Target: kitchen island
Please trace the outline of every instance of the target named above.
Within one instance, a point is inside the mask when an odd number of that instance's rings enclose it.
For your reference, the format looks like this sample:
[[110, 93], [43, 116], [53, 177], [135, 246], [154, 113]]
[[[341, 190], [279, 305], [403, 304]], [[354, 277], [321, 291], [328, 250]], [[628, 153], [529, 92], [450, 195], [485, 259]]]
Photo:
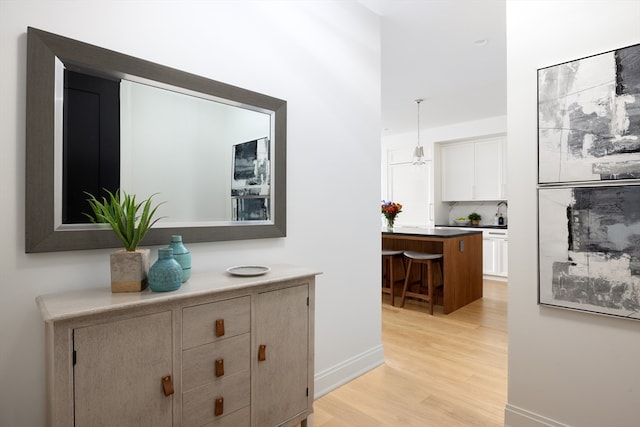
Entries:
[[444, 297], [443, 305], [444, 314], [448, 314], [465, 305], [482, 297], [483, 293], [482, 236], [482, 231], [451, 229], [421, 228], [398, 227], [391, 231], [382, 230], [382, 249], [405, 250], [443, 254]]

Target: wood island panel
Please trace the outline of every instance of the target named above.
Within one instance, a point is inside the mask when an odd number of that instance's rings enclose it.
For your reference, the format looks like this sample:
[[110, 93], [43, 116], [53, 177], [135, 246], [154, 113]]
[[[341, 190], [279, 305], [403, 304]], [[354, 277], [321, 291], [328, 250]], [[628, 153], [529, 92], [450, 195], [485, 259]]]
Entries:
[[402, 231], [382, 232], [382, 248], [395, 250], [414, 251], [443, 254], [444, 294], [444, 313], [448, 314], [467, 304], [483, 297], [482, 231], [458, 231], [430, 229], [402, 229]]

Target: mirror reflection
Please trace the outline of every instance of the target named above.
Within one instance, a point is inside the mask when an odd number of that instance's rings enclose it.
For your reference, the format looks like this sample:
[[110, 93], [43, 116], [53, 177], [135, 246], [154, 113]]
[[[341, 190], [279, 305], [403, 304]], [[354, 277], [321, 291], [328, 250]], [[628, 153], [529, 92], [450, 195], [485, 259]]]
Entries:
[[[128, 80], [117, 81], [65, 70], [62, 172], [62, 214], [62, 224], [87, 223], [87, 218], [82, 214], [88, 211], [85, 192], [101, 194], [105, 188], [113, 193], [120, 188], [131, 194], [150, 195], [160, 191], [159, 198], [168, 201], [159, 208], [158, 214], [166, 218], [157, 223], [160, 227], [175, 223], [246, 221], [267, 220], [271, 218], [269, 163], [272, 113], [234, 106], [202, 97]], [[106, 125], [115, 131], [105, 133]]]

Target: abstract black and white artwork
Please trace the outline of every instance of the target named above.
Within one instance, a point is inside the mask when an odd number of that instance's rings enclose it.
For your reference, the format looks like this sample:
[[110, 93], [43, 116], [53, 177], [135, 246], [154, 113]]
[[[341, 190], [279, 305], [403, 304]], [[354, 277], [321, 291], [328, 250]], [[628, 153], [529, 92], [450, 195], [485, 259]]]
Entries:
[[270, 183], [269, 141], [268, 137], [241, 143], [233, 146], [233, 164], [232, 195], [268, 195]]
[[538, 192], [539, 202], [539, 302], [543, 304], [640, 320], [640, 185], [606, 186], [540, 188]]
[[267, 137], [245, 142], [233, 146], [233, 162], [231, 188], [233, 220], [240, 221], [270, 220], [270, 183], [271, 179], [270, 172], [271, 168], [270, 161], [269, 140]]
[[630, 179], [640, 179], [640, 44], [631, 46], [538, 70], [538, 128], [539, 158], [539, 183], [560, 183]]
[[233, 199], [233, 221], [264, 221], [269, 219], [269, 197], [237, 197]]

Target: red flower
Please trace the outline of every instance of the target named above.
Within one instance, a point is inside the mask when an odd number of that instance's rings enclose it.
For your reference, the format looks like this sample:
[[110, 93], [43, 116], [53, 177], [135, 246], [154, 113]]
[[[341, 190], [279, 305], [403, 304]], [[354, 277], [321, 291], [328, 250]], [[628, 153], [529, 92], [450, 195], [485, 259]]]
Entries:
[[383, 200], [381, 206], [381, 213], [385, 215], [386, 218], [392, 222], [396, 218], [394, 217], [402, 211], [402, 204], [396, 202], [388, 201]]

